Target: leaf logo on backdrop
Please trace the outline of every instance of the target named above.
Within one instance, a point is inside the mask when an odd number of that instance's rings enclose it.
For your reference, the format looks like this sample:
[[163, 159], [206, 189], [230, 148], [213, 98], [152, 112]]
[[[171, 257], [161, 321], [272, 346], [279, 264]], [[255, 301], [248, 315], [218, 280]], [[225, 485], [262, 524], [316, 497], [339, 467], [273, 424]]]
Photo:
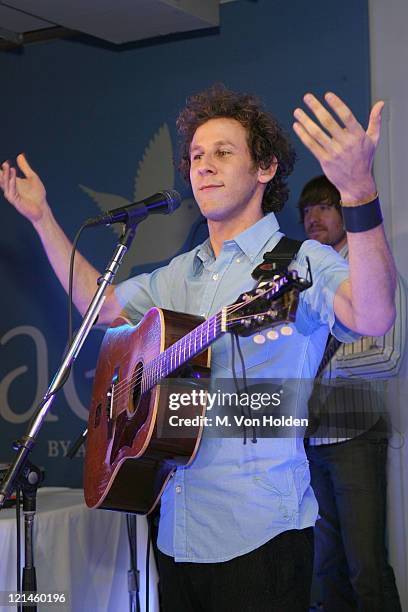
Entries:
[[[185, 242], [192, 225], [200, 216], [198, 208], [192, 198], [182, 200], [180, 207], [170, 215], [153, 215], [144, 220], [140, 228], [137, 232], [135, 241], [130, 251], [125, 258], [118, 275], [118, 281], [129, 277], [134, 267], [138, 265], [163, 261], [172, 257], [180, 251]], [[94, 200], [102, 212], [128, 204], [133, 201], [139, 201], [148, 196], [165, 189], [174, 189], [175, 181], [173, 159], [173, 149], [168, 127], [165, 122], [156, 133], [148, 145], [140, 162], [135, 177], [133, 199], [129, 200], [117, 194], [99, 192], [83, 185], [78, 186]], [[120, 231], [120, 225], [112, 225], [112, 230], [119, 235]]]

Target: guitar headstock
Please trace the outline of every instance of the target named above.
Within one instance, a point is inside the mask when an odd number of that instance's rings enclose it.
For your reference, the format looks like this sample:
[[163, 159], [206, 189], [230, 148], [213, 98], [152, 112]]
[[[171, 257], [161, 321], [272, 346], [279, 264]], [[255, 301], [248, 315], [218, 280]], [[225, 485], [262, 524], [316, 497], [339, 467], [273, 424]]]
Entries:
[[[264, 328], [278, 326], [278, 325], [295, 321], [300, 292], [311, 286], [311, 281], [299, 277], [296, 271], [287, 271], [274, 276], [271, 280], [261, 283], [255, 288], [240, 295], [236, 302], [223, 309], [222, 314], [222, 331], [231, 331], [243, 336], [249, 336]], [[271, 339], [274, 339], [275, 332], [271, 332]]]

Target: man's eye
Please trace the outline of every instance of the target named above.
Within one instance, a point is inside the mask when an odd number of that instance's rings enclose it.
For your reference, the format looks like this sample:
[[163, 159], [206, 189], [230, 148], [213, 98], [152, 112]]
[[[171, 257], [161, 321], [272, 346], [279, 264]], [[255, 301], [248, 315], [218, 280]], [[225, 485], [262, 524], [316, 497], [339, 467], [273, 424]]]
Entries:
[[193, 155], [193, 160], [200, 160], [202, 158], [202, 154], [197, 154], [199, 153]]
[[230, 154], [231, 152], [228, 150], [220, 150], [219, 152], [218, 150], [218, 155], [222, 157], [224, 157]]

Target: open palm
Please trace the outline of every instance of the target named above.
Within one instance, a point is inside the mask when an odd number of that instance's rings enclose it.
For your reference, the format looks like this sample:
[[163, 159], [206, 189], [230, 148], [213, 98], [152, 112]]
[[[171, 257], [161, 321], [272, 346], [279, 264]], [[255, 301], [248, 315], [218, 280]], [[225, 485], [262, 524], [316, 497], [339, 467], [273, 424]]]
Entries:
[[20, 154], [17, 158], [17, 164], [24, 177], [19, 179], [16, 174], [16, 169], [7, 162], [3, 163], [0, 174], [0, 186], [6, 199], [23, 215], [32, 222], [36, 222], [42, 217], [46, 203], [46, 191], [44, 186], [38, 175], [32, 169], [28, 163], [24, 155]]

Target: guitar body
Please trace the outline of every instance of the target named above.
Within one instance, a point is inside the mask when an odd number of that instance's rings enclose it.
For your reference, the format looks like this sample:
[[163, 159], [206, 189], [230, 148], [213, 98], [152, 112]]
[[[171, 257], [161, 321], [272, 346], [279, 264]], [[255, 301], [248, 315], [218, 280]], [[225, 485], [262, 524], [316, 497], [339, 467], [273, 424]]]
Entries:
[[[169, 347], [204, 321], [201, 317], [177, 313], [153, 307], [136, 327], [123, 318], [117, 318], [105, 334], [98, 360], [89, 415], [84, 477], [85, 500], [89, 507], [147, 514], [155, 507], [168, 480], [179, 465], [188, 465], [194, 458], [201, 440], [202, 426], [189, 429], [190, 438], [160, 437], [160, 422], [168, 422], [169, 406], [167, 385], [153, 385], [148, 391], [143, 391], [142, 375], [146, 365], [151, 363]], [[208, 377], [210, 373], [210, 348], [190, 359], [188, 377]], [[183, 417], [192, 417], [205, 414], [205, 406], [183, 407]], [[171, 377], [178, 375], [177, 370]]]

